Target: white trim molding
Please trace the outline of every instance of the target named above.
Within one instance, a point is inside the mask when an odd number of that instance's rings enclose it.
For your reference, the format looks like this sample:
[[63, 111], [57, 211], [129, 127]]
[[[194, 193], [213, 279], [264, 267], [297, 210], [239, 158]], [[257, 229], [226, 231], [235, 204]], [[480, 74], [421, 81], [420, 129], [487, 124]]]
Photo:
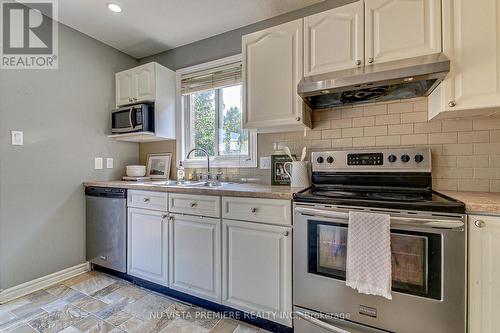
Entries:
[[3, 304], [7, 302], [45, 288], [81, 274], [86, 272], [90, 270], [89, 262], [86, 262], [81, 264], [71, 267], [62, 270], [27, 282], [10, 288], [5, 289], [0, 291], [0, 304]]

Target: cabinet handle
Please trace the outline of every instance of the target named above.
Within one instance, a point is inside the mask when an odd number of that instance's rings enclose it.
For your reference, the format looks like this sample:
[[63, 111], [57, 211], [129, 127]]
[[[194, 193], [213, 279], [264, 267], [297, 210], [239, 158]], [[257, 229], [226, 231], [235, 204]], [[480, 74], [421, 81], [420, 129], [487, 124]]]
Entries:
[[454, 101], [449, 101], [448, 104], [449, 107], [455, 107], [456, 106], [456, 102]]
[[190, 205], [191, 209], [192, 208], [196, 207], [198, 203], [196, 202], [191, 202]]
[[371, 56], [368, 60], [369, 63], [373, 63], [374, 62], [374, 58], [372, 57]]
[[476, 227], [481, 228], [482, 228], [486, 225], [485, 224], [484, 222], [480, 220], [476, 220], [474, 223]]
[[358, 66], [362, 65], [361, 64], [361, 60], [356, 60], [355, 64]]
[[149, 203], [150, 201], [150, 199], [149, 198], [145, 198], [142, 200], [146, 203]]
[[296, 121], [299, 122], [301, 121], [301, 117], [296, 117]]
[[132, 98], [128, 98], [129, 102], [133, 102], [133, 99]]
[[284, 231], [283, 234], [285, 237], [289, 236], [289, 231]]
[[252, 207], [250, 211], [252, 212], [250, 213], [256, 213], [257, 212], [257, 208], [253, 207], [253, 209]]
[[104, 261], [107, 261], [107, 256], [100, 256], [100, 259]]

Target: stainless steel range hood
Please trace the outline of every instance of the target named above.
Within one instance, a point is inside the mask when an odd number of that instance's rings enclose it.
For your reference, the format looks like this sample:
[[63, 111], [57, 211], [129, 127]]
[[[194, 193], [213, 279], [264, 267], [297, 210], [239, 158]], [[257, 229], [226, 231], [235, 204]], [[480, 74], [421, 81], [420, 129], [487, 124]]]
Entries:
[[298, 93], [312, 109], [322, 109], [351, 104], [358, 104], [411, 98], [429, 95], [433, 90], [444, 78], [450, 69], [450, 60], [441, 53], [395, 61], [339, 71], [303, 78], [298, 86]]

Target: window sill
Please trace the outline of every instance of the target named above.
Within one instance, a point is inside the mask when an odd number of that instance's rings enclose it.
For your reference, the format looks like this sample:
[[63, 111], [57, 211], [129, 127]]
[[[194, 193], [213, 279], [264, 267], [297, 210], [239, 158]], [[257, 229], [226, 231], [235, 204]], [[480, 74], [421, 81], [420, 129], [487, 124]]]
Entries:
[[[216, 168], [257, 168], [257, 160], [248, 158], [240, 157], [233, 158], [210, 158], [210, 166]], [[185, 168], [207, 168], [207, 160], [202, 158], [203, 159], [197, 159], [183, 160], [182, 163]]]

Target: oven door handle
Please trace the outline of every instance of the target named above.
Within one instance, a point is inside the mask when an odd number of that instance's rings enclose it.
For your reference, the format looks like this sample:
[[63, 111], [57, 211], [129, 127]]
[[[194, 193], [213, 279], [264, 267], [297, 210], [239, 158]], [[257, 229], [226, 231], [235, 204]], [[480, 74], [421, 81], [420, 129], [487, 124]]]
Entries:
[[[395, 217], [391, 216], [391, 224], [406, 225], [429, 227], [435, 228], [450, 229], [463, 229], [465, 225], [462, 220], [451, 220], [433, 219], [413, 217]], [[298, 213], [305, 215], [340, 219], [346, 221], [340, 223], [348, 224], [349, 214], [344, 212], [338, 212], [334, 211], [310, 208], [300, 207], [296, 207], [295, 210]]]
[[314, 316], [309, 315], [305, 312], [299, 310], [295, 310], [295, 314], [302, 319], [312, 324], [330, 332], [335, 333], [380, 333], [384, 332], [377, 329], [362, 326], [357, 324], [351, 323], [351, 326], [355, 327], [347, 327], [343, 328], [341, 324], [336, 322], [341, 320], [335, 320], [335, 326], [331, 323], [312, 317]]

